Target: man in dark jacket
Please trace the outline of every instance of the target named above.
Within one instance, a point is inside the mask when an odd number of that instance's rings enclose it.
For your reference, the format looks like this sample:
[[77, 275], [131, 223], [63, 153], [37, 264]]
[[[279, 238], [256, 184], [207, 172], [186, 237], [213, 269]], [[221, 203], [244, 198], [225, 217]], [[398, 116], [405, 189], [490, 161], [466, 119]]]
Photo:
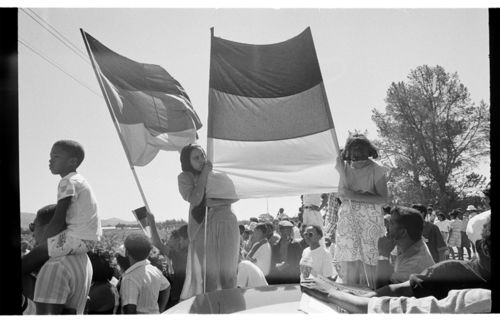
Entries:
[[293, 225], [290, 221], [284, 220], [279, 222], [278, 226], [279, 228], [280, 240], [276, 245], [272, 246], [271, 263], [271, 271], [268, 277], [268, 284], [277, 284], [300, 283], [300, 277], [299, 264], [303, 250], [298, 241], [293, 240]]

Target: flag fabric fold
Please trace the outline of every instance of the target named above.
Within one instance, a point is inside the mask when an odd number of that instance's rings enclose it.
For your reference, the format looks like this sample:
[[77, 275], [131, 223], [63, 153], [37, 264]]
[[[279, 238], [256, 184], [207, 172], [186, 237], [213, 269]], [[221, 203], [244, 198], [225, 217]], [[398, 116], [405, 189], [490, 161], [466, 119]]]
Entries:
[[96, 71], [102, 80], [103, 90], [108, 98], [132, 163], [136, 166], [143, 166], [151, 162], [160, 150], [180, 151], [184, 145], [196, 142], [197, 137], [197, 130], [201, 128], [202, 124], [192, 105], [188, 95], [178, 81], [173, 78], [165, 69], [158, 65], [139, 63], [118, 54], [106, 47], [86, 32], [85, 37], [95, 63]]
[[208, 130], [208, 154], [213, 163], [216, 175], [209, 177], [206, 196], [213, 198], [254, 198], [298, 195], [304, 193], [337, 191], [338, 175], [334, 167], [338, 152], [334, 127], [312, 38], [311, 32], [309, 27], [299, 35], [281, 43], [266, 45], [243, 44], [212, 36], [211, 49]]

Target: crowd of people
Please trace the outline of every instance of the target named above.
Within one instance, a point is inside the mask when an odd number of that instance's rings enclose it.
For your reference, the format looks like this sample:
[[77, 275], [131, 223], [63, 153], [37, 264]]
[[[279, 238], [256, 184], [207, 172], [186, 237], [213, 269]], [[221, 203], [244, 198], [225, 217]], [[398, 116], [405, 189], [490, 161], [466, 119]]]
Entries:
[[[491, 310], [490, 271], [491, 227], [489, 210], [478, 214], [478, 209], [472, 204], [464, 210], [456, 209], [447, 213], [419, 204], [408, 206], [391, 205], [387, 188], [387, 170], [373, 160], [378, 156], [377, 150], [364, 135], [355, 134], [350, 136], [337, 161], [340, 178], [338, 193], [302, 194], [302, 205], [294, 216], [288, 216], [281, 207], [274, 218], [250, 218], [248, 224], [239, 225], [230, 205], [238, 200], [207, 198], [206, 189], [212, 166], [199, 145], [188, 145], [181, 152], [180, 158], [182, 171], [178, 178], [180, 196], [190, 204], [188, 224], [171, 231], [166, 241], [160, 236], [154, 214], [148, 212], [147, 219], [151, 234], [150, 238], [141, 232], [129, 234], [123, 241], [104, 237], [97, 214], [97, 204], [90, 185], [76, 170], [84, 158], [83, 148], [77, 142], [65, 140], [56, 142], [51, 150], [49, 166], [52, 173], [60, 176], [56, 204], [41, 208], [30, 227], [37, 245], [32, 249], [25, 245], [22, 255], [23, 293], [23, 314], [114, 314], [161, 313], [179, 302], [199, 294], [222, 289], [256, 287], [277, 284], [301, 284], [302, 291], [323, 301], [330, 302], [349, 312], [487, 312]], [[333, 284], [322, 283], [319, 278], [325, 278], [335, 283], [365, 288], [367, 295], [359, 296], [336, 289]], [[489, 201], [489, 188], [483, 192]]]

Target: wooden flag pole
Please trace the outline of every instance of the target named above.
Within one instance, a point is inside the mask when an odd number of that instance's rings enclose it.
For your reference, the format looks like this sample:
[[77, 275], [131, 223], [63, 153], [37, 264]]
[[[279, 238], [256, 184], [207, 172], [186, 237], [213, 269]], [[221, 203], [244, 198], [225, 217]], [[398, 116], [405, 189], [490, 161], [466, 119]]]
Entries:
[[[206, 287], [207, 269], [207, 230], [208, 214], [207, 207], [205, 207], [204, 229], [204, 246], [203, 271], [203, 292], [205, 295], [206, 291]], [[208, 144], [208, 136], [207, 138], [207, 156], [210, 161], [213, 161], [213, 150], [212, 152], [213, 147], [212, 146]], [[211, 38], [215, 37], [214, 36], [214, 27], [210, 27]], [[211, 99], [209, 94], [209, 106], [211, 106], [210, 101]], [[208, 178], [207, 180], [207, 185], [208, 183]], [[205, 189], [205, 194], [206, 192], [206, 187]]]
[[118, 134], [120, 140], [128, 161], [130, 167], [142, 198], [146, 208], [150, 213], [150, 209], [148, 204], [143, 190], [130, 157], [130, 154], [126, 145], [115, 115], [112, 108], [107, 91], [106, 91], [100, 74], [98, 71], [96, 62], [87, 40], [86, 34], [82, 28], [80, 28], [81, 33], [84, 40], [85, 45], [90, 58], [92, 66], [96, 75], [98, 82], [105, 99], [105, 101]]

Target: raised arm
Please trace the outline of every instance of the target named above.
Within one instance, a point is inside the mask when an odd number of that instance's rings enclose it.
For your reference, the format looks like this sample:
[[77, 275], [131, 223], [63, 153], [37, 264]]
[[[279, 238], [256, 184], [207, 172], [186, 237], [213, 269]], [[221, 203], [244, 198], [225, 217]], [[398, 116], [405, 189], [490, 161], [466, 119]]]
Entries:
[[147, 214], [147, 218], [151, 231], [151, 237], [153, 245], [159, 250], [162, 255], [169, 256], [168, 254], [169, 252], [169, 248], [165, 245], [162, 242], [159, 236], [159, 235], [156, 224], [154, 215], [153, 214], [148, 212]]
[[188, 201], [192, 206], [198, 206], [203, 199], [204, 194], [207, 183], [208, 175], [212, 169], [212, 163], [209, 161], [207, 161], [204, 166], [198, 178], [194, 180], [190, 174], [186, 173], [181, 173], [178, 177], [179, 192], [180, 192], [184, 200]]

